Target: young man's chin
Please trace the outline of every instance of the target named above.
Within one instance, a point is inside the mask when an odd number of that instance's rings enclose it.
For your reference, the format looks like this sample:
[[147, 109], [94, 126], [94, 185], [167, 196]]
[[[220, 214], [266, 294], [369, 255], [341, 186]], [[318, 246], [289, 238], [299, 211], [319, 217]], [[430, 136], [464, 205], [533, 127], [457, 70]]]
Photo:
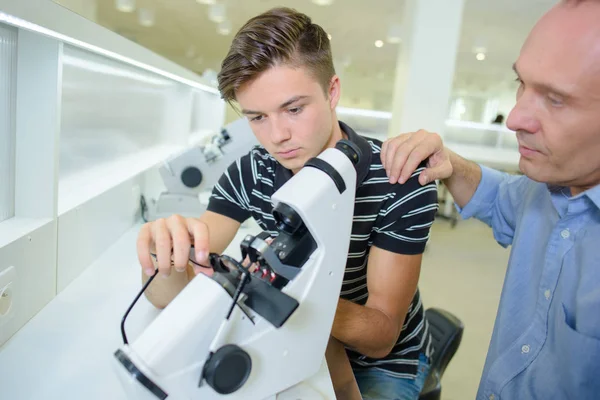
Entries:
[[275, 159], [285, 168], [291, 170], [298, 170], [302, 168], [306, 162], [310, 157], [307, 158], [305, 154], [290, 158], [281, 157], [277, 155], [274, 155]]

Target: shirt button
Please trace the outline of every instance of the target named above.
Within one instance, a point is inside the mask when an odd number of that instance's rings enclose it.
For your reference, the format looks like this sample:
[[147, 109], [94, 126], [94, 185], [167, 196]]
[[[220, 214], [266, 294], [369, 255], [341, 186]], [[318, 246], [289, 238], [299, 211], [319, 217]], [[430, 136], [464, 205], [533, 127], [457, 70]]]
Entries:
[[546, 290], [544, 293], [545, 298], [548, 300], [549, 300], [551, 296], [551, 292], [550, 290]]
[[570, 237], [570, 233], [568, 229], [566, 229], [561, 232], [561, 237], [564, 239], [566, 239]]
[[490, 394], [489, 399], [490, 400], [495, 400], [495, 395], [494, 394]]
[[523, 345], [521, 351], [522, 349], [522, 353], [527, 354], [525, 353], [529, 353], [530, 350], [530, 346], [528, 345]]

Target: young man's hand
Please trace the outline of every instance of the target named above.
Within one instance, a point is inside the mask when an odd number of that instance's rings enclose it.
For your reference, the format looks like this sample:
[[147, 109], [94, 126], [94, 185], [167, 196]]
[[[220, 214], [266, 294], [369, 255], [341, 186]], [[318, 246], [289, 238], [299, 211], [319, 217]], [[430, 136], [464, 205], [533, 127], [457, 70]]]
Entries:
[[453, 171], [452, 165], [450, 161], [449, 151], [445, 148], [441, 138], [438, 134], [425, 131], [420, 129], [419, 131], [410, 133], [402, 134], [383, 143], [381, 153], [381, 161], [392, 184], [399, 183], [403, 184], [407, 181], [417, 168], [422, 161], [428, 160], [426, 169], [420, 174], [419, 179], [420, 184], [424, 185], [435, 180], [440, 180], [448, 178], [452, 175]]
[[[207, 225], [199, 219], [193, 218], [185, 218], [178, 215], [174, 215], [166, 219], [160, 219], [143, 225], [138, 236], [137, 247], [138, 258], [145, 274], [149, 276], [155, 273], [155, 265], [152, 258], [155, 254], [157, 267], [160, 273], [165, 276], [169, 276], [173, 268], [178, 272], [184, 272], [189, 264], [191, 244], [193, 244], [196, 263], [209, 267], [209, 230]], [[198, 266], [194, 264], [193, 267], [196, 274], [203, 272], [211, 275], [212, 269]]]

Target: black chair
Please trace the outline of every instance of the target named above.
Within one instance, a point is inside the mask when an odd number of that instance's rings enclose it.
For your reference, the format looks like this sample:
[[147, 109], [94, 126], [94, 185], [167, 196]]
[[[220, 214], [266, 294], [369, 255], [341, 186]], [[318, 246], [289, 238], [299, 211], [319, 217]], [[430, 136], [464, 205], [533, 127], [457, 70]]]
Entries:
[[432, 343], [433, 353], [431, 357], [431, 367], [418, 400], [441, 400], [441, 379], [447, 366], [459, 347], [462, 337], [464, 329], [463, 323], [455, 316], [448, 311], [436, 308], [428, 308], [425, 313], [425, 317], [429, 324], [429, 328], [432, 338]]

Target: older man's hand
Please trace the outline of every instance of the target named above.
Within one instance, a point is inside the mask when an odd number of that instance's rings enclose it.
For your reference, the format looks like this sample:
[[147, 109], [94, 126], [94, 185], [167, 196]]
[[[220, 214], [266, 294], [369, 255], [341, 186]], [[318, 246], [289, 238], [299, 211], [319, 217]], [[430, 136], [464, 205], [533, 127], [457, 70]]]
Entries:
[[390, 183], [405, 183], [414, 172], [422, 161], [427, 160], [427, 168], [419, 175], [419, 182], [424, 185], [435, 180], [439, 180], [448, 178], [452, 175], [453, 169], [451, 164], [448, 150], [445, 149], [442, 139], [437, 133], [433, 133], [423, 130], [419, 131], [400, 135], [384, 142], [382, 146], [381, 157], [382, 163], [389, 178]]

